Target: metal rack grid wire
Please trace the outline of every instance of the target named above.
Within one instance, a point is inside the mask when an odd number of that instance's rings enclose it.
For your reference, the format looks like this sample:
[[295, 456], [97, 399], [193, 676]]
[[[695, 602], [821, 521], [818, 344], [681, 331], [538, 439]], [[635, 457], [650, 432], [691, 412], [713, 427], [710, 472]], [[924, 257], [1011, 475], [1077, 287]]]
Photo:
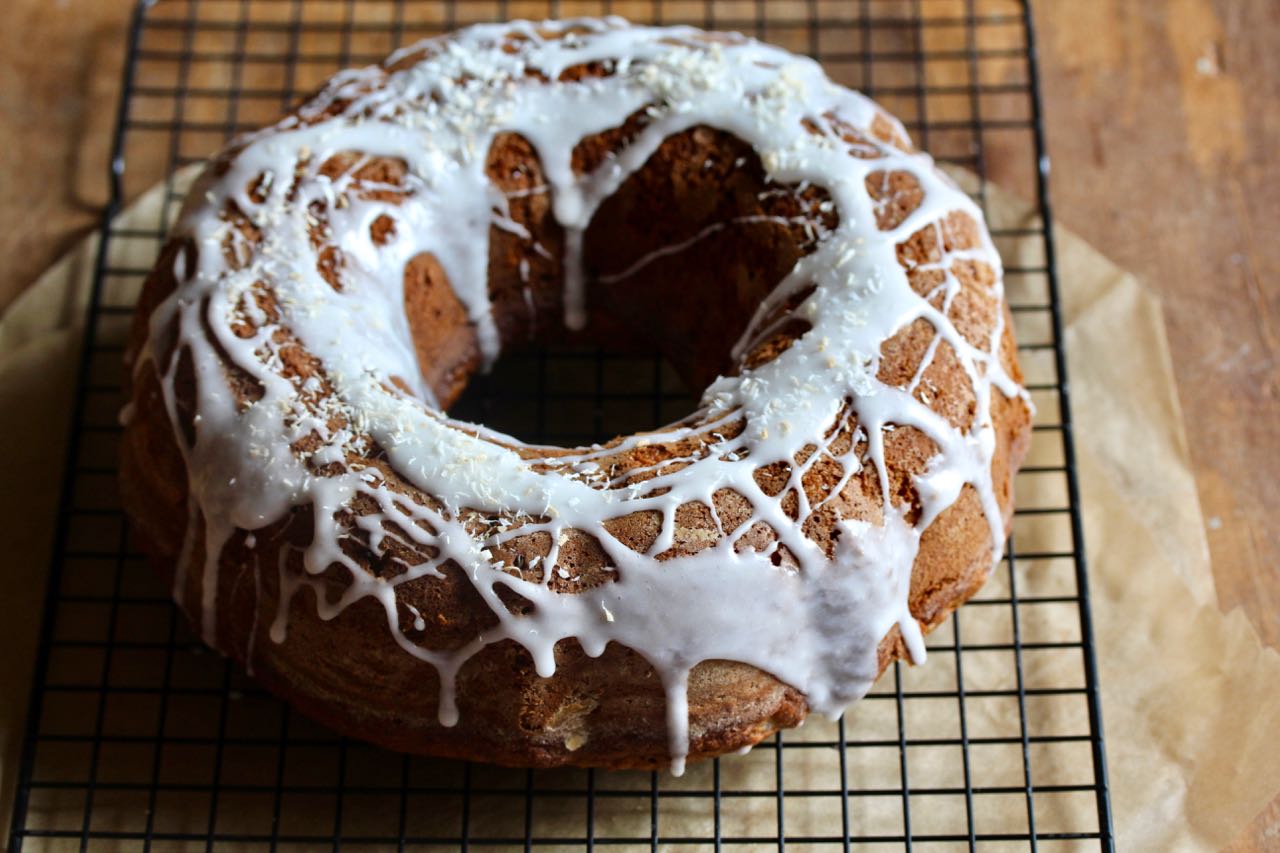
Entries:
[[[506, 849], [899, 849], [1114, 849], [1074, 461], [1030, 9], [1018, 0], [828, 0], [544, 2], [423, 2], [392, 0], [162, 0], [140, 3], [133, 17], [110, 176], [112, 198], [102, 218], [45, 613], [17, 787], [10, 849]], [[392, 755], [325, 731], [266, 694], [234, 665], [201, 647], [146, 567], [117, 505], [114, 486], [122, 343], [136, 292], [182, 198], [181, 169], [199, 162], [231, 135], [269, 121], [343, 65], [377, 61], [396, 46], [474, 21], [600, 13], [737, 30], [816, 56], [837, 80], [866, 91], [900, 117], [923, 147], [964, 170], [958, 178], [983, 206], [1006, 261], [1006, 282], [1037, 418], [1006, 558], [978, 597], [930, 637], [928, 666], [894, 666], [844, 720], [785, 732], [745, 755], [694, 766], [686, 776], [570, 770], [528, 772]], [[537, 441], [578, 442], [663, 423], [688, 411], [690, 397], [660, 358], [550, 349], [501, 361], [493, 375], [476, 380], [453, 412]], [[126, 202], [159, 180], [163, 197], [150, 218], [121, 217]], [[1013, 216], [993, 201], [987, 178], [1031, 201], [1031, 212]]]

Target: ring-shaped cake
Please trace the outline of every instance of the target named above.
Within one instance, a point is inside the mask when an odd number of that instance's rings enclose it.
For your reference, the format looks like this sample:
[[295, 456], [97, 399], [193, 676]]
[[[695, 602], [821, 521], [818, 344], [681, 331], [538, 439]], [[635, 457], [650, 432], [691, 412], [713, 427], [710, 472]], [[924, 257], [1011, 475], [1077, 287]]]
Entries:
[[[204, 170], [144, 291], [132, 335], [133, 397], [124, 414], [122, 495], [138, 530], [205, 642], [244, 662], [263, 684], [338, 730], [397, 749], [512, 764], [652, 767], [741, 749], [815, 711], [838, 715], [896, 658], [924, 659], [922, 635], [978, 590], [999, 556], [1012, 513], [1011, 483], [1031, 430], [996, 252], [978, 207], [909, 142], [903, 127], [867, 98], [831, 82], [815, 62], [736, 35], [588, 20], [476, 26], [396, 52], [383, 65], [342, 72], [281, 122], [236, 141]], [[580, 448], [535, 446], [444, 414], [474, 372], [519, 347], [582, 344], [664, 355], [693, 387], [706, 387], [696, 412], [669, 427]]]

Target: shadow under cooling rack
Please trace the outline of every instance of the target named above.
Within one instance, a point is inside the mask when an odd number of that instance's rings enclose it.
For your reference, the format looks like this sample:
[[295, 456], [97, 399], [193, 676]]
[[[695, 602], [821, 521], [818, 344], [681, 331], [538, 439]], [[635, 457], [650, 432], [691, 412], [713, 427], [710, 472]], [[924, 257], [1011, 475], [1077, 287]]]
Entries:
[[[49, 592], [19, 779], [10, 849], [533, 849], [859, 849], [1110, 850], [1113, 844], [1072, 452], [1029, 10], [1015, 0], [809, 0], [757, 2], [419, 2], [300, 0], [162, 0], [139, 7], [132, 30], [112, 179], [113, 202], [104, 215]], [[681, 779], [662, 773], [513, 770], [395, 755], [338, 737], [296, 714], [193, 636], [142, 559], [116, 502], [115, 469], [122, 344], [137, 291], [181, 201], [183, 166], [200, 162], [234, 133], [267, 123], [342, 66], [379, 60], [399, 44], [479, 20], [604, 13], [743, 31], [818, 58], [836, 80], [866, 91], [902, 118], [920, 145], [959, 169], [962, 183], [984, 207], [1002, 253], [1028, 386], [1038, 411], [1007, 556], [980, 595], [929, 638], [929, 664], [917, 668], [895, 665], [842, 722], [812, 722], [737, 756], [693, 766]], [[469, 395], [466, 414], [539, 440], [577, 443], [686, 414], [690, 398], [658, 360], [545, 351], [508, 363]], [[989, 204], [988, 180], [1034, 203], [1029, 217]], [[163, 198], [144, 212], [121, 216], [123, 205], [159, 181]]]

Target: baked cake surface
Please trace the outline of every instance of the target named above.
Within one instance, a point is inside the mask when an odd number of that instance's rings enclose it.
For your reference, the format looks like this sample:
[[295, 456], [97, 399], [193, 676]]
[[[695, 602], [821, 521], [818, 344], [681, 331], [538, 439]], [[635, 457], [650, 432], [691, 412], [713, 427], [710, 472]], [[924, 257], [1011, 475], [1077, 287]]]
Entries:
[[[396, 52], [383, 65], [342, 72], [282, 122], [236, 141], [208, 166], [147, 283], [132, 332], [133, 383], [122, 447], [121, 494], [148, 549], [206, 642], [245, 663], [263, 684], [336, 729], [401, 750], [522, 765], [650, 767], [737, 750], [816, 711], [834, 715], [862, 695], [893, 658], [924, 659], [922, 635], [978, 590], [998, 558], [1012, 512], [1011, 482], [1031, 430], [996, 253], [978, 209], [874, 102], [830, 82], [814, 62], [736, 35], [592, 20], [476, 26]], [[696, 412], [666, 428], [581, 448], [537, 447], [443, 414], [473, 374], [513, 348], [571, 343], [663, 353], [694, 387], [706, 387]]]

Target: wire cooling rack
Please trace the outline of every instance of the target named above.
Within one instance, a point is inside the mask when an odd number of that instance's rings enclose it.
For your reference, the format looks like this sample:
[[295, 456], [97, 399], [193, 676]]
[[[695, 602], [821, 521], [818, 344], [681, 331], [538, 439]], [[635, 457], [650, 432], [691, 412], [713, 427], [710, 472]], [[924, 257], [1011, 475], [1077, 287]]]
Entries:
[[[739, 2], [422, 2], [382, 0], [163, 0], [139, 5], [133, 19], [101, 243], [98, 249], [58, 531], [15, 802], [10, 849], [529, 849], [742, 850], [956, 849], [1111, 850], [1113, 840], [1066, 386], [1030, 11], [1016, 0], [815, 0]], [[260, 690], [239, 668], [202, 647], [143, 562], [116, 502], [114, 481], [123, 337], [140, 283], [182, 196], [173, 174], [219, 148], [228, 135], [265, 124], [341, 66], [377, 61], [399, 44], [480, 20], [602, 13], [743, 31], [819, 58], [832, 76], [881, 100], [937, 158], [963, 168], [1007, 261], [1007, 285], [1037, 416], [1031, 455], [1018, 480], [1019, 503], [1006, 558], [981, 594], [931, 636], [925, 667], [894, 666], [842, 722], [811, 724], [763, 743], [751, 753], [692, 767], [687, 775], [509, 770], [393, 755], [326, 732]], [[453, 412], [536, 441], [580, 443], [666, 422], [689, 411], [690, 395], [660, 360], [582, 351], [546, 351], [501, 361], [493, 375], [477, 379]], [[160, 180], [166, 197], [152, 221], [119, 224], [124, 203]], [[1033, 202], [1032, 214], [1012, 217], [991, 202], [987, 178]]]

